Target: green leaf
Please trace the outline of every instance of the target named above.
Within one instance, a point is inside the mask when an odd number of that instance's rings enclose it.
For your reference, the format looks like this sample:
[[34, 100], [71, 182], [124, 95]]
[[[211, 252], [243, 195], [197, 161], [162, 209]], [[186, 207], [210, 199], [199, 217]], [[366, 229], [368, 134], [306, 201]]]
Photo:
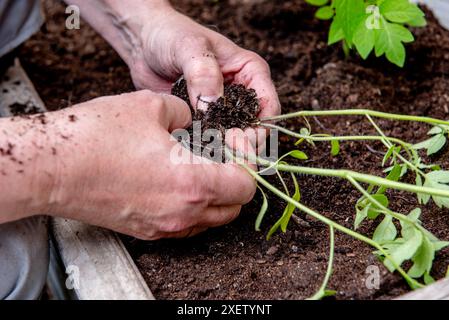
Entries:
[[331, 143], [331, 155], [333, 156], [337, 156], [340, 152], [340, 144], [338, 140], [332, 140]]
[[[417, 193], [418, 201], [420, 204], [424, 204], [424, 205], [428, 203], [431, 197], [430, 195], [421, 193]], [[416, 185], [420, 187], [423, 186], [421, 175], [417, 174], [415, 179]]]
[[[398, 164], [397, 164], [392, 167], [392, 168], [389, 172], [389, 173], [386, 177], [387, 180], [394, 181], [399, 181], [399, 180], [402, 175], [402, 166]], [[386, 192], [387, 188], [385, 187], [379, 187], [378, 191], [375, 193], [379, 194], [383, 194]]]
[[449, 246], [449, 242], [447, 241], [435, 241], [433, 242], [434, 250], [437, 251], [442, 250], [444, 248], [448, 246]]
[[415, 19], [408, 21], [407, 22], [408, 25], [412, 27], [425, 27], [427, 24], [426, 18], [423, 16], [424, 17], [419, 17]]
[[[401, 234], [404, 239], [407, 240], [414, 236], [416, 230], [416, 226], [414, 224], [402, 221], [400, 221], [401, 227]], [[420, 208], [416, 208], [409, 213], [408, 218], [411, 220], [416, 223], [420, 223], [419, 218], [421, 214], [421, 210]]]
[[264, 191], [259, 187], [259, 189], [261, 192], [263, 198], [263, 202], [260, 210], [256, 220], [255, 227], [256, 231], [261, 231], [260, 226], [263, 219], [267, 211], [268, 207], [268, 202], [267, 197]]
[[328, 38], [328, 45], [331, 45], [341, 41], [344, 39], [344, 34], [343, 29], [339, 21], [335, 19], [334, 19], [330, 27]]
[[297, 159], [302, 160], [308, 160], [308, 156], [303, 152], [298, 150], [295, 150], [290, 152], [289, 151], [288, 155]]
[[[424, 186], [425, 187], [449, 191], [449, 171], [434, 171], [427, 174], [426, 175]], [[449, 208], [449, 197], [431, 196], [437, 206], [441, 208], [444, 207]]]
[[444, 133], [442, 128], [438, 126], [436, 126], [432, 128], [427, 134], [429, 135], [433, 135], [440, 134]]
[[405, 60], [406, 55], [405, 50], [403, 43], [413, 42], [414, 38], [410, 31], [403, 26], [398, 24], [390, 23], [381, 17], [380, 24], [380, 29], [375, 30], [376, 35], [375, 46], [376, 55], [379, 56], [385, 53], [388, 60], [393, 63], [399, 66], [399, 67], [403, 67]]
[[357, 230], [363, 221], [367, 218], [368, 214], [369, 206], [367, 206], [362, 209], [360, 209], [356, 207], [356, 216], [354, 222], [354, 230]]
[[[421, 232], [415, 231], [413, 236], [409, 239], [404, 242], [401, 241], [397, 242], [399, 245], [392, 248], [389, 253], [394, 262], [399, 266], [401, 266], [403, 262], [412, 258], [415, 254], [421, 245], [423, 240], [423, 236]], [[394, 265], [391, 263], [389, 259], [385, 259], [384, 264], [390, 272], [393, 272], [395, 269]], [[403, 240], [398, 238], [395, 242], [398, 240]]]
[[[285, 233], [287, 230], [288, 224], [290, 220], [292, 215], [296, 208], [293, 204], [289, 204], [286, 211], [281, 223], [281, 230]], [[292, 173], [292, 177], [294, 184], [295, 188], [295, 192], [292, 198], [299, 203], [300, 199], [300, 192], [299, 185], [297, 181], [296, 176]]]
[[419, 9], [417, 5], [413, 4], [408, 0], [386, 0], [382, 2], [379, 8], [382, 15], [392, 22], [401, 23], [406, 23], [410, 21], [414, 21], [414, 20], [424, 16], [424, 13]]
[[419, 143], [412, 146], [412, 148], [416, 150], [425, 149], [427, 150], [427, 155], [429, 156], [436, 153], [442, 149], [445, 146], [446, 142], [446, 138], [444, 134], [437, 134], [439, 135], [435, 135], [431, 138]]
[[316, 14], [315, 12], [315, 17], [322, 20], [327, 20], [331, 19], [334, 15], [334, 9], [330, 6], [324, 6], [317, 10]]
[[424, 274], [424, 282], [427, 286], [428, 285], [435, 283], [435, 279], [428, 273]]
[[382, 244], [389, 241], [393, 241], [396, 237], [397, 235], [397, 231], [391, 216], [387, 215], [383, 220], [378, 226], [375, 231], [373, 235], [373, 240], [377, 242], [378, 243]]
[[[296, 207], [292, 204], [288, 203], [284, 210], [282, 215], [280, 219], [275, 223], [269, 231], [266, 237], [268, 241], [276, 231], [280, 228], [285, 233], [287, 229], [288, 224], [294, 211]], [[297, 181], [296, 177], [293, 173], [292, 176], [295, 187], [295, 192], [292, 198], [293, 199], [299, 202], [300, 200], [300, 194], [299, 185]]]
[[375, 30], [367, 28], [365, 21], [359, 22], [359, 24], [354, 33], [353, 42], [357, 50], [362, 58], [366, 59], [372, 51], [374, 47], [375, 43]]
[[435, 251], [433, 245], [427, 237], [424, 237], [421, 245], [412, 259], [414, 263], [408, 272], [408, 275], [413, 278], [418, 278], [422, 276], [426, 273], [430, 273], [433, 262], [435, 255]]
[[390, 147], [384, 157], [382, 162], [382, 166], [385, 166], [386, 162], [390, 159], [395, 149], [395, 146], [394, 145]]
[[341, 26], [343, 30], [344, 37], [351, 48], [354, 33], [357, 27], [366, 15], [365, 10], [365, 5], [363, 0], [340, 0], [335, 3], [335, 9], [336, 13], [335, 20], [337, 20]]
[[315, 6], [322, 6], [328, 3], [329, 0], [306, 0], [307, 3]]

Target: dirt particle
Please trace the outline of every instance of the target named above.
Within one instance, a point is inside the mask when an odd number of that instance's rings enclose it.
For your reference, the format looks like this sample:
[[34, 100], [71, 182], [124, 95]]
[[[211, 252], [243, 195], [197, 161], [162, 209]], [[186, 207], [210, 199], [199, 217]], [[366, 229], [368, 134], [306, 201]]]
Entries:
[[71, 114], [73, 115], [69, 115], [69, 121], [72, 122], [76, 122], [78, 119], [75, 115]]

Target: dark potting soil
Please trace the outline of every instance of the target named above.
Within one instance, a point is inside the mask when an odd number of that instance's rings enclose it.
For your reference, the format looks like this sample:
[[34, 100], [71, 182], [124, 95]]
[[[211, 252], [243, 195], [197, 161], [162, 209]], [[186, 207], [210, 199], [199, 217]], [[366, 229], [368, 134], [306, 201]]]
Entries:
[[225, 130], [233, 128], [245, 129], [254, 126], [260, 111], [260, 108], [256, 93], [254, 89], [248, 89], [244, 86], [239, 84], [226, 84], [224, 90], [224, 96], [213, 102], [206, 102], [208, 107], [206, 112], [202, 111], [191, 105], [187, 89], [187, 82], [183, 79], [181, 79], [174, 84], [172, 90], [172, 94], [182, 99], [187, 102], [192, 112], [192, 119], [195, 121], [201, 121], [202, 131], [209, 129], [215, 129], [219, 130], [223, 133]]
[[[416, 42], [407, 46], [407, 62], [404, 69], [399, 69], [380, 59], [361, 60], [354, 55], [346, 59], [338, 46], [328, 47], [326, 41], [328, 23], [314, 19], [314, 9], [301, 1], [236, 1], [175, 0], [174, 4], [182, 11], [204, 24], [224, 34], [243, 47], [256, 51], [270, 63], [284, 112], [313, 108], [318, 109], [367, 108], [385, 111], [448, 118], [449, 108], [449, 32], [441, 28], [429, 13], [429, 27], [415, 30]], [[328, 228], [322, 224], [297, 212], [302, 220], [290, 223], [287, 233], [278, 235], [268, 242], [264, 237], [271, 225], [282, 212], [284, 204], [269, 194], [270, 207], [261, 233], [254, 231], [254, 221], [262, 202], [259, 197], [243, 209], [241, 216], [232, 224], [212, 230], [192, 239], [143, 242], [124, 237], [125, 243], [157, 299], [298, 299], [310, 296], [319, 286], [326, 268], [328, 252]], [[21, 59], [48, 107], [56, 109], [103, 95], [120, 93], [133, 90], [126, 67], [113, 50], [83, 22], [80, 30], [65, 30], [64, 8], [54, 0], [46, 0], [47, 22], [40, 33], [27, 42], [21, 51]], [[337, 232], [335, 266], [329, 287], [337, 290], [337, 299], [389, 299], [405, 293], [409, 290], [404, 280], [396, 274], [390, 274], [373, 255], [371, 247]], [[348, 228], [353, 227], [354, 205], [360, 195], [347, 183], [339, 179], [299, 176], [302, 202]], [[301, 164], [316, 167], [345, 168], [382, 176], [383, 146], [377, 143], [342, 143], [340, 156], [329, 156], [330, 146], [318, 143], [316, 148], [305, 147], [310, 159]], [[314, 131], [339, 135], [376, 134], [369, 124], [361, 118], [342, 117], [316, 119], [310, 122]], [[413, 142], [425, 139], [428, 127], [424, 125], [379, 120], [378, 124], [390, 135]], [[449, 240], [449, 212], [430, 205], [423, 208], [422, 220], [425, 226], [441, 239]], [[392, 209], [406, 213], [417, 206], [416, 198], [402, 191], [389, 194]], [[437, 279], [443, 277], [449, 261], [449, 248], [437, 253], [433, 274]], [[369, 289], [365, 284], [369, 265], [378, 266], [380, 271], [380, 289]], [[429, 160], [449, 169], [449, 149], [445, 149]], [[295, 148], [291, 139], [281, 136], [280, 154]], [[375, 222], [365, 222], [359, 231], [371, 236]], [[284, 125], [296, 131], [304, 125], [301, 120], [291, 120]]]

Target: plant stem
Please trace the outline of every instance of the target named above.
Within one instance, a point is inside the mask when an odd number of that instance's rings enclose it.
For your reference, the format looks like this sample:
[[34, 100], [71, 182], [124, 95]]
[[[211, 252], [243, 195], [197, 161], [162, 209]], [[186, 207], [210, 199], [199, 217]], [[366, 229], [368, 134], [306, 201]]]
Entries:
[[265, 118], [260, 120], [261, 122], [278, 121], [298, 117], [325, 116], [365, 116], [369, 115], [373, 117], [386, 119], [393, 120], [408, 121], [412, 121], [426, 123], [436, 125], [449, 125], [448, 121], [427, 117], [416, 116], [396, 114], [388, 113], [365, 109], [345, 109], [341, 110], [334, 110], [312, 111], [308, 111], [306, 110], [282, 115]]
[[423, 286], [415, 280], [410, 277], [391, 257], [381, 245], [371, 239], [341, 225], [320, 214], [296, 201], [272, 185], [244, 163], [241, 161], [238, 163], [243, 167], [255, 178], [258, 183], [262, 185], [269, 190], [282, 199], [293, 205], [300, 210], [322, 222], [344, 233], [370, 245], [375, 248], [385, 256], [385, 258], [389, 260], [395, 268], [404, 278], [414, 290]]
[[[398, 190], [405, 191], [417, 194], [420, 193], [429, 195], [449, 198], [449, 191], [447, 190], [425, 187], [421, 187], [414, 185], [393, 181], [373, 175], [365, 174], [343, 169], [326, 169], [307, 167], [287, 165], [285, 164], [278, 164], [274, 166], [280, 171], [283, 171], [296, 173], [332, 177], [336, 177], [344, 179], [348, 179], [348, 177], [352, 177], [359, 182], [361, 182]], [[258, 159], [259, 163], [271, 165], [272, 163], [266, 160]]]
[[313, 296], [306, 300], [318, 300], [322, 299], [325, 295], [327, 286], [330, 278], [332, 274], [333, 268], [334, 255], [335, 247], [335, 232], [333, 226], [329, 226], [330, 238], [329, 260], [327, 270], [325, 276], [325, 277], [320, 288]]
[[[283, 133], [291, 136], [298, 139], [306, 139], [318, 142], [321, 141], [327, 142], [332, 141], [382, 141], [384, 137], [378, 136], [324, 136], [302, 135], [297, 133], [279, 126], [267, 123], [261, 123], [260, 126], [272, 129], [275, 129]], [[394, 143], [399, 144], [406, 148], [411, 145], [399, 139], [390, 137], [386, 137], [387, 140]]]
[[382, 213], [387, 214], [391, 216], [400, 221], [408, 223], [415, 226], [417, 229], [427, 234], [427, 230], [418, 223], [410, 219], [405, 215], [393, 211], [383, 205], [378, 201], [361, 186], [356, 180], [351, 177], [348, 177], [348, 181], [367, 198], [373, 203], [380, 209]]
[[[385, 139], [382, 141], [386, 147], [389, 148], [394, 147], [391, 143], [388, 138], [381, 129], [375, 122], [370, 115], [365, 116], [367, 117], [370, 122], [379, 134]], [[423, 172], [413, 164], [402, 156], [401, 154], [396, 151], [393, 151], [394, 155], [404, 162], [407, 166], [418, 174], [419, 174], [423, 177], [425, 176], [424, 172]], [[403, 146], [410, 158], [412, 157], [411, 153], [408, 147]]]

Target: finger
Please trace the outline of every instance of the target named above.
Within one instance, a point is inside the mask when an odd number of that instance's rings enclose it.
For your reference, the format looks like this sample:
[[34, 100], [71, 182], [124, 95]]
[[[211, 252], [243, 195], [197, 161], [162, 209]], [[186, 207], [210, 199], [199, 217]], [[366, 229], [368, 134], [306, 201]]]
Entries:
[[268, 134], [269, 136], [269, 132], [267, 129], [261, 128], [250, 128], [252, 127], [245, 129], [244, 134], [249, 137], [249, 139], [252, 145], [254, 150], [256, 150], [257, 154], [260, 155], [265, 150], [266, 146], [266, 141]]
[[254, 196], [256, 189], [256, 184], [254, 180], [245, 169], [238, 165], [233, 163], [220, 164], [212, 163], [204, 163], [196, 167], [196, 170], [201, 170], [202, 176], [207, 186], [207, 194], [209, 195], [208, 204], [216, 206], [243, 205], [251, 201]]
[[207, 110], [208, 102], [216, 101], [219, 97], [223, 96], [224, 89], [222, 72], [208, 40], [200, 37], [193, 37], [184, 39], [182, 48], [179, 52], [180, 67], [187, 82], [188, 91], [191, 103], [193, 107], [204, 111]]
[[198, 226], [211, 228], [216, 227], [222, 226], [228, 224], [236, 219], [239, 215], [241, 210], [241, 206], [237, 205], [232, 206], [223, 207], [225, 206], [209, 207], [201, 213], [201, 218], [198, 224]]
[[252, 130], [244, 131], [238, 128], [234, 128], [226, 131], [226, 145], [232, 150], [236, 152], [237, 157], [241, 160], [243, 160], [245, 164], [249, 166], [253, 169], [257, 168], [255, 161], [256, 153], [254, 147], [256, 144], [257, 137], [256, 135], [256, 131]]
[[172, 95], [161, 94], [159, 95], [163, 100], [163, 107], [161, 111], [162, 124], [164, 128], [171, 132], [177, 129], [186, 128], [190, 126], [192, 122], [192, 116], [191, 111], [189, 107], [186, 102], [179, 98]]
[[274, 85], [271, 78], [271, 72], [267, 63], [259, 56], [253, 53], [249, 53], [250, 59], [244, 66], [235, 76], [234, 81], [243, 84], [248, 88], [252, 88], [256, 91], [260, 101], [261, 111], [258, 118], [263, 118], [277, 115], [281, 113], [281, 108], [279, 99]]

